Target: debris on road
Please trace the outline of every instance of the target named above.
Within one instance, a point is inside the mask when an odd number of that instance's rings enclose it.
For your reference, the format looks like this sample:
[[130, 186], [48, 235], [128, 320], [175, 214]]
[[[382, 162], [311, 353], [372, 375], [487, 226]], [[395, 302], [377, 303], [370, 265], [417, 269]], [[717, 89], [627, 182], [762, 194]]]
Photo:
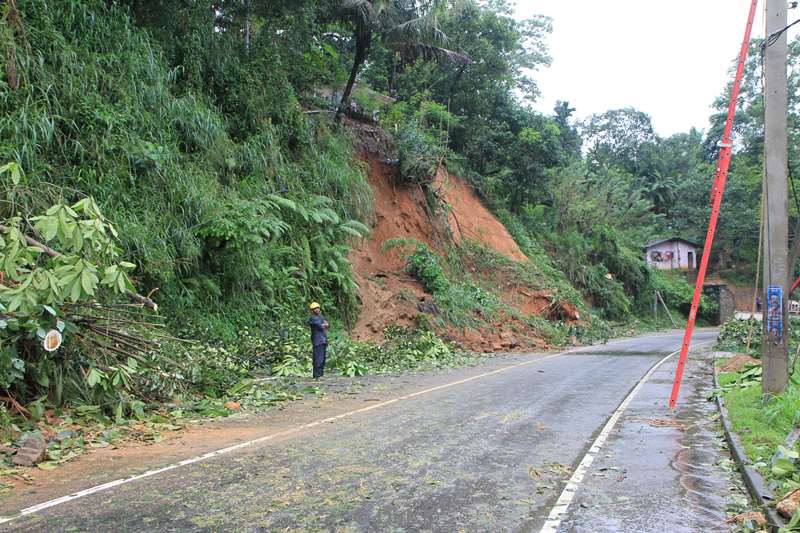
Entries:
[[674, 419], [656, 418], [643, 418], [639, 419], [630, 419], [633, 421], [637, 421], [642, 422], [649, 425], [653, 427], [672, 427], [681, 430], [685, 430], [684, 424], [678, 420]]
[[539, 472], [536, 468], [531, 465], [528, 465], [528, 472], [530, 476], [532, 479], [537, 480], [541, 479], [541, 472]]
[[726, 520], [726, 524], [733, 524], [737, 526], [742, 526], [747, 527], [752, 530], [757, 527], [760, 528], [766, 527], [767, 521], [763, 513], [756, 511], [749, 511], [733, 516]]
[[20, 444], [20, 448], [11, 460], [14, 465], [31, 467], [41, 462], [45, 459], [47, 444], [44, 438], [39, 434], [30, 434], [23, 438]]
[[761, 361], [746, 354], [740, 354], [735, 355], [731, 358], [723, 365], [720, 367], [720, 371], [728, 373], [730, 372], [735, 373], [741, 372], [747, 365], [761, 365]]
[[787, 518], [792, 518], [800, 505], [800, 489], [795, 489], [787, 494], [776, 506], [777, 511], [783, 516]]

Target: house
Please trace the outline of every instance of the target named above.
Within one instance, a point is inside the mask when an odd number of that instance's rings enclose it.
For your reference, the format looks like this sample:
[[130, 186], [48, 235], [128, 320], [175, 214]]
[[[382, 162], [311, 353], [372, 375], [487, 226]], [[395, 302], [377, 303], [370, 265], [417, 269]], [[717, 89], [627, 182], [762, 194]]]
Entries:
[[697, 256], [700, 246], [692, 242], [681, 238], [674, 237], [656, 240], [649, 242], [645, 245], [645, 259], [648, 264], [654, 268], [663, 270], [674, 269], [688, 270], [692, 271], [697, 268], [698, 260]]

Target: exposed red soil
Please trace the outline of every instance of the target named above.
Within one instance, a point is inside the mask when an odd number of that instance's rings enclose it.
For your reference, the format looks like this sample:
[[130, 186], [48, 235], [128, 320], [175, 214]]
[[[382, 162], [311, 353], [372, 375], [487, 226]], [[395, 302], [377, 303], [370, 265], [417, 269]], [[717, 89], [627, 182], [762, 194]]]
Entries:
[[719, 368], [721, 372], [740, 372], [749, 364], [761, 365], [761, 361], [745, 354], [736, 354], [723, 365]]
[[528, 260], [508, 231], [481, 202], [475, 191], [462, 179], [452, 175], [442, 168], [437, 175], [433, 187], [447, 203], [450, 209], [449, 221], [456, 243], [466, 238], [476, 240], [492, 248], [510, 259], [521, 262]]
[[404, 262], [398, 249], [384, 250], [384, 243], [390, 239], [399, 238], [413, 238], [434, 247], [433, 227], [424, 208], [424, 199], [421, 190], [397, 188], [395, 177], [396, 169], [382, 162], [377, 156], [365, 156], [368, 164], [368, 179], [373, 189], [375, 221], [370, 237], [360, 242], [350, 255], [355, 280], [358, 285], [362, 303], [361, 316], [352, 332], [354, 338], [361, 340], [378, 338], [387, 325], [394, 324], [408, 327], [414, 325], [414, 317], [418, 314], [417, 302], [425, 294], [420, 284], [404, 273]]
[[[386, 240], [397, 238], [415, 239], [425, 243], [434, 250], [440, 249], [442, 241], [450, 238], [428, 214], [423, 190], [399, 184], [396, 167], [383, 162], [384, 158], [368, 148], [361, 154], [368, 166], [368, 180], [373, 189], [375, 219], [370, 237], [357, 244], [350, 256], [362, 304], [361, 316], [350, 334], [357, 340], [382, 340], [384, 329], [390, 325], [412, 327], [430, 299], [419, 283], [404, 272], [405, 264], [399, 249], [384, 250]], [[449, 221], [451, 236], [457, 242], [466, 239], [476, 240], [514, 261], [528, 261], [506, 229], [483, 205], [475, 192], [461, 179], [441, 170], [433, 187], [450, 208]], [[471, 350], [488, 352], [541, 347], [546, 344], [532, 332], [525, 323], [511, 316], [502, 316], [490, 327], [473, 330], [450, 327], [441, 332], [445, 337]], [[474, 274], [491, 282], [504, 302], [520, 311], [523, 315], [542, 314], [551, 303], [551, 293], [521, 285], [513, 277], [513, 272], [501, 271]]]

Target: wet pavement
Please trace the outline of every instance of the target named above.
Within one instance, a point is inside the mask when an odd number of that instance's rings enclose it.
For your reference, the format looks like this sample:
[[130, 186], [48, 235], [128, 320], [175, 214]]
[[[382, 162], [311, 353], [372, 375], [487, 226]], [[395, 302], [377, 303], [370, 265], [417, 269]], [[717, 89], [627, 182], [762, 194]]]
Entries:
[[678, 407], [674, 413], [665, 405], [673, 383], [676, 357], [672, 358], [660, 367], [642, 388], [626, 410], [573, 500], [569, 513], [562, 523], [562, 531], [583, 532], [700, 532], [731, 531], [726, 523], [726, 506], [746, 498], [738, 473], [734, 471], [721, 429], [715, 404], [707, 399], [713, 388], [713, 352], [707, 350], [689, 355]]
[[[413, 396], [291, 435], [133, 482], [63, 504], [0, 526], [3, 531], [538, 531], [566, 482], [605, 422], [640, 379], [664, 355], [680, 346], [680, 333], [633, 339], [554, 357], [538, 355], [509, 357], [508, 369]], [[675, 360], [663, 364], [630, 405], [590, 470], [562, 524], [561, 531], [721, 531], [726, 505], [733, 493], [728, 470], [714, 464], [723, 456], [711, 405], [704, 397], [710, 386], [710, 362], [693, 356], [687, 369], [682, 402], [676, 418], [665, 408]], [[432, 386], [458, 382], [459, 370], [439, 373]], [[716, 333], [702, 330], [695, 335], [695, 343], [713, 338]], [[495, 360], [487, 365], [487, 372], [503, 367]], [[481, 375], [478, 366], [470, 374]]]

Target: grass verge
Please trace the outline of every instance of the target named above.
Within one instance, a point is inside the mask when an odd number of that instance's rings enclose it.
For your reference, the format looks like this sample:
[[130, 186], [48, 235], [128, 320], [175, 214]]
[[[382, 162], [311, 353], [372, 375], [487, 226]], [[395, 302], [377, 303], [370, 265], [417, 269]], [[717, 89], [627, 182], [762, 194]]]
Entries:
[[[762, 377], [760, 361], [746, 363], [735, 371], [719, 373], [720, 390], [715, 394], [721, 394], [727, 408], [733, 431], [737, 434], [748, 457], [773, 491], [777, 502], [796, 489], [800, 489], [800, 449], [797, 442], [787, 444], [787, 437], [797, 428], [800, 421], [800, 374], [797, 362], [786, 389], [779, 395], [766, 398], [762, 393]], [[717, 345], [718, 349], [742, 353], [758, 359], [761, 333], [759, 327], [752, 327], [747, 321], [731, 320], [723, 326]], [[790, 354], [794, 354], [800, 341], [800, 335], [795, 334], [790, 337]], [[781, 532], [800, 531], [799, 527], [790, 524]], [[716, 366], [720, 368], [727, 362], [719, 359]], [[791, 524], [800, 521], [800, 514], [796, 514]], [[752, 334], [750, 349], [747, 348], [747, 339]]]

